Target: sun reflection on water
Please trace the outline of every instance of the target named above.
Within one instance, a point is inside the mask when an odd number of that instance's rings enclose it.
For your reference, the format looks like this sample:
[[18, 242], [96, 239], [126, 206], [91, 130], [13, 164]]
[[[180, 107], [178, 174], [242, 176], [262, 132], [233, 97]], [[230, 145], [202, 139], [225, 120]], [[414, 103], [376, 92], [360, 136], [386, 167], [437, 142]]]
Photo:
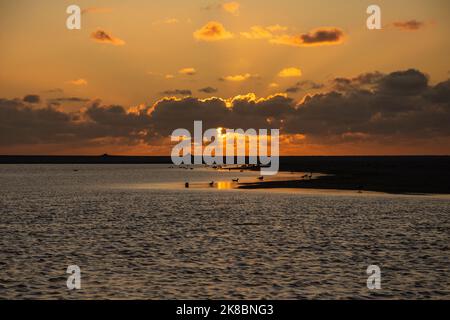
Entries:
[[235, 187], [232, 185], [236, 184], [231, 182], [225, 181], [220, 181], [218, 182], [217, 183], [217, 189], [222, 190], [227, 190], [232, 189]]

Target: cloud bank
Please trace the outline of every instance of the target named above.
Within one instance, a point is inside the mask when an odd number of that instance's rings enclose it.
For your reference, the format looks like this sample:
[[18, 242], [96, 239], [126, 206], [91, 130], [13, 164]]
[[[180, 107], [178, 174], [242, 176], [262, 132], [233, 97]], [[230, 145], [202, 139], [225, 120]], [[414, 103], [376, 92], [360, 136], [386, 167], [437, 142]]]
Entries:
[[[124, 144], [136, 144], [143, 143], [149, 146], [160, 143], [176, 128], [191, 128], [194, 120], [202, 120], [205, 128], [223, 127], [228, 128], [280, 128], [283, 135], [292, 139], [301, 136], [303, 141], [311, 141], [323, 145], [334, 145], [358, 141], [364, 143], [387, 143], [400, 146], [406, 141], [413, 143], [421, 141], [427, 144], [444, 139], [450, 140], [450, 80], [431, 85], [426, 74], [418, 70], [410, 69], [385, 74], [374, 72], [362, 74], [352, 78], [334, 78], [331, 91], [306, 95], [299, 103], [284, 94], [277, 94], [258, 99], [253, 93], [226, 99], [215, 97], [201, 99], [189, 96], [184, 98], [166, 97], [149, 106], [130, 109], [115, 105], [103, 105], [98, 101], [83, 103], [80, 111], [70, 113], [39, 102], [37, 98], [19, 99], [0, 99], [0, 147], [21, 145], [57, 143], [66, 146], [72, 143], [94, 143], [103, 139], [118, 139]], [[297, 86], [314, 86], [313, 82], [301, 82]], [[174, 90], [174, 94], [189, 93], [182, 90]], [[448, 145], [442, 145], [443, 150], [450, 152]]]

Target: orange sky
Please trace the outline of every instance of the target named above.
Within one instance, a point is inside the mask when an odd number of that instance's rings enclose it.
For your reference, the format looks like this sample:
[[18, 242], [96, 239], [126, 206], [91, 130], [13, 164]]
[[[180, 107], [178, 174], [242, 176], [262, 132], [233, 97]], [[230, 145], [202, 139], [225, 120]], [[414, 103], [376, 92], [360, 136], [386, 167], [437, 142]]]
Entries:
[[[373, 1], [353, 0], [342, 2], [321, 0], [311, 1], [286, 0], [268, 1], [183, 1], [179, 0], [157, 1], [136, 0], [122, 1], [21, 1], [0, 2], [0, 97], [6, 120], [0, 120], [0, 154], [169, 154], [171, 147], [161, 130], [141, 139], [147, 121], [152, 130], [159, 126], [151, 112], [156, 108], [175, 118], [184, 116], [182, 111], [173, 114], [158, 102], [165, 97], [176, 96], [178, 100], [189, 95], [199, 99], [214, 97], [229, 100], [236, 96], [252, 93], [258, 98], [268, 98], [280, 92], [291, 100], [278, 103], [290, 110], [282, 116], [272, 115], [282, 126], [281, 154], [446, 154], [450, 152], [448, 133], [439, 121], [448, 116], [448, 98], [428, 98], [433, 94], [445, 90], [450, 68], [450, 44], [448, 40], [450, 3], [445, 0], [418, 1], [376, 1], [382, 11], [382, 30], [368, 30], [366, 26], [366, 9]], [[96, 118], [90, 111], [94, 103], [104, 107], [121, 106], [126, 113], [141, 109], [142, 116], [131, 119], [124, 115], [120, 119]], [[414, 69], [419, 73], [401, 73], [403, 83], [419, 80], [422, 73], [429, 80], [422, 88], [404, 95], [390, 90], [400, 88], [392, 73]], [[83, 9], [81, 30], [67, 30], [66, 25], [66, 7], [75, 3]], [[32, 122], [26, 115], [48, 107], [58, 112], [46, 119]], [[369, 114], [355, 117], [343, 105], [366, 103]], [[358, 76], [375, 71], [383, 75], [372, 83], [357, 82]], [[336, 90], [345, 96], [336, 101], [328, 94]], [[337, 78], [350, 80], [346, 88], [338, 87]], [[373, 99], [366, 102], [361, 90], [373, 92]], [[161, 117], [169, 129], [176, 129], [176, 123]], [[26, 95], [39, 96], [39, 101], [22, 101]], [[426, 130], [419, 127], [418, 119], [428, 119]], [[336, 111], [339, 123], [324, 117]], [[96, 123], [82, 131], [80, 122]], [[305, 104], [305, 97], [316, 95], [315, 99]], [[358, 99], [352, 97], [355, 87], [359, 90]], [[380, 128], [384, 123], [399, 130]], [[417, 114], [405, 117], [406, 110], [399, 106]], [[12, 106], [10, 102], [20, 100], [22, 105]], [[66, 122], [58, 123], [65, 115], [71, 119]], [[329, 100], [330, 106], [322, 106], [323, 100]], [[17, 114], [5, 109], [18, 108]], [[318, 99], [320, 94], [327, 95], [327, 99]], [[99, 117], [107, 117], [112, 113], [102, 113]], [[373, 103], [384, 105], [374, 109]], [[211, 123], [221, 123], [216, 119], [210, 119]], [[367, 119], [367, 125], [357, 125]], [[73, 126], [69, 131], [62, 127]], [[47, 116], [37, 112], [39, 117]]]

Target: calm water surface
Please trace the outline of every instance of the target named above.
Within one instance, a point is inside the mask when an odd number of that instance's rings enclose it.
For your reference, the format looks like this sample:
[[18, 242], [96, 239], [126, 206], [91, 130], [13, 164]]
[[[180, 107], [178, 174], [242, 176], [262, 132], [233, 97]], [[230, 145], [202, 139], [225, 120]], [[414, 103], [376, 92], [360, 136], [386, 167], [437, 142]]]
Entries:
[[[450, 236], [450, 198], [446, 196], [414, 196], [302, 190], [234, 190], [230, 179], [238, 177], [244, 182], [256, 181], [258, 173], [218, 171], [202, 168], [193, 170], [171, 169], [166, 165], [0, 165], [0, 298], [41, 299], [89, 299], [100, 298], [151, 299], [228, 298], [233, 299], [390, 298], [437, 299], [450, 298], [449, 240]], [[378, 264], [382, 271], [382, 289], [376, 292], [368, 291], [366, 269], [369, 264]], [[73, 264], [79, 265], [82, 272], [82, 290], [68, 292], [66, 268]], [[191, 188], [184, 189], [184, 181], [191, 182]], [[215, 181], [214, 188], [208, 186], [209, 181]], [[275, 179], [290, 178], [286, 174]]]

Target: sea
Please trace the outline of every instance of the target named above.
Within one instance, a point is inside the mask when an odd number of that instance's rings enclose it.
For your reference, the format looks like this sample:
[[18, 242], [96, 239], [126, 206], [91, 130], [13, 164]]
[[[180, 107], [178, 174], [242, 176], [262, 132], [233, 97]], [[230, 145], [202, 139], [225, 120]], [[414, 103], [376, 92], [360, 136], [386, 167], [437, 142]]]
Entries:
[[[1, 164], [0, 172], [0, 299], [293, 299], [450, 299], [450, 197], [446, 195], [398, 195], [370, 192], [298, 189], [238, 189], [239, 183], [258, 182], [259, 172], [208, 168], [200, 166], [182, 168], [155, 164]], [[69, 266], [79, 266], [80, 289], [68, 290], [67, 281], [72, 274], [67, 272]], [[299, 179], [303, 173], [281, 173], [265, 180]], [[378, 267], [379, 289], [367, 286], [373, 279], [369, 266]]]

